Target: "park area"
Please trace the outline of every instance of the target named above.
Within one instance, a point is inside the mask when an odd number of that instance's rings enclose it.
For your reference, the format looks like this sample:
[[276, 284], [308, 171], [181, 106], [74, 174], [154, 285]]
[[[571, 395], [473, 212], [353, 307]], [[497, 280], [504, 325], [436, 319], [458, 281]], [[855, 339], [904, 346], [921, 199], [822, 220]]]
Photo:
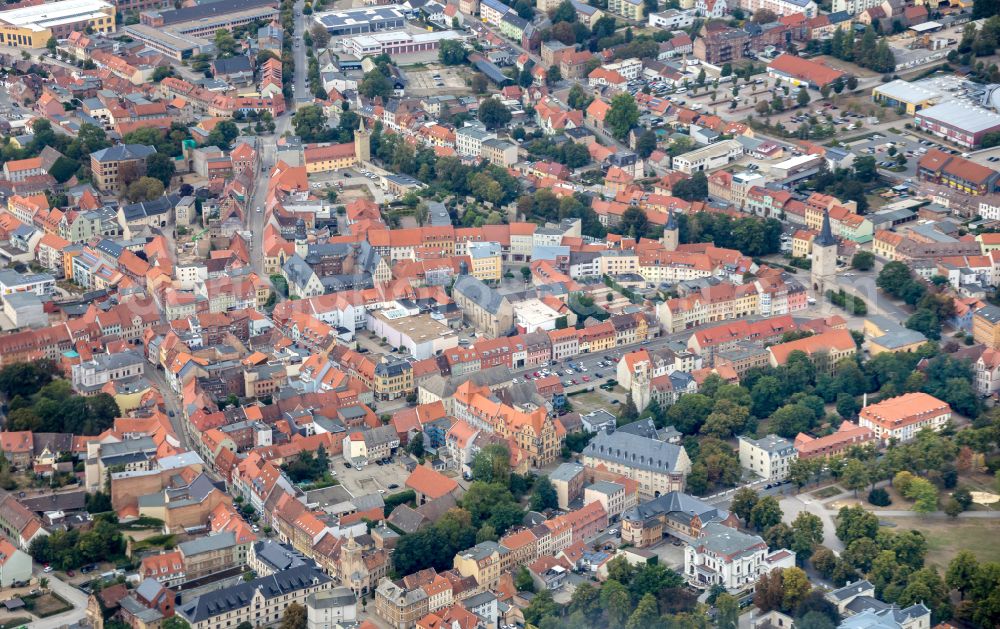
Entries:
[[1000, 546], [996, 542], [1000, 534], [1000, 520], [992, 518], [964, 518], [956, 520], [949, 518], [891, 517], [881, 518], [882, 523], [890, 523], [896, 526], [893, 530], [916, 530], [923, 534], [927, 541], [928, 547], [926, 562], [943, 570], [947, 568], [948, 564], [960, 551], [967, 550], [973, 553], [981, 563], [1000, 561]]

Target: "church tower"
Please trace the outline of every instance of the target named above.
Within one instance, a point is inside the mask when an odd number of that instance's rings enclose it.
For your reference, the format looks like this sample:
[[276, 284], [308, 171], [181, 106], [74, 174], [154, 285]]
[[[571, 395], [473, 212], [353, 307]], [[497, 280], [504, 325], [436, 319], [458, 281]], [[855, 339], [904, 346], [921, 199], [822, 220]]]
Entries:
[[674, 209], [669, 209], [668, 220], [664, 228], [663, 235], [661, 241], [665, 248], [669, 251], [676, 251], [679, 245], [679, 226], [675, 218]]
[[359, 117], [359, 126], [354, 134], [355, 158], [359, 164], [369, 162], [371, 158], [370, 147], [371, 133], [365, 128], [364, 119]]
[[825, 211], [821, 230], [819, 235], [814, 240], [812, 246], [812, 255], [811, 278], [817, 300], [823, 299], [826, 291], [834, 288], [837, 262], [837, 241], [832, 232], [828, 210]]

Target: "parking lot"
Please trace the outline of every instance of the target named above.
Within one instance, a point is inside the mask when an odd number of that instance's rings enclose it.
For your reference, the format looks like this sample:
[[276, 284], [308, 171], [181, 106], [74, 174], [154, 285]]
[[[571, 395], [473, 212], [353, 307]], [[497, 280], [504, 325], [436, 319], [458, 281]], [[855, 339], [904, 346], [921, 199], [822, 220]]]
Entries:
[[402, 458], [398, 454], [393, 462], [383, 465], [372, 462], [358, 470], [350, 466], [341, 458], [336, 459], [333, 469], [337, 479], [352, 495], [357, 496], [378, 493], [385, 495], [401, 491], [403, 483], [409, 474], [401, 462]]
[[431, 65], [425, 69], [415, 70], [407, 70], [406, 74], [410, 82], [407, 91], [416, 95], [424, 95], [446, 93], [453, 93], [467, 90], [464, 76], [456, 68]]

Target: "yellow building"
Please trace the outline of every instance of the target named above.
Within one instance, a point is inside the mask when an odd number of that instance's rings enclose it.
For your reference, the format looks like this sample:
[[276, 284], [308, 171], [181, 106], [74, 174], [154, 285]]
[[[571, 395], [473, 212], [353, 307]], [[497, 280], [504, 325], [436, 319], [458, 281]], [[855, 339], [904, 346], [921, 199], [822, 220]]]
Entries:
[[984, 255], [988, 255], [991, 251], [1000, 249], [1000, 233], [984, 233], [976, 236], [976, 240], [980, 244], [981, 250]]
[[454, 559], [454, 569], [466, 577], [473, 577], [480, 586], [486, 588], [491, 588], [497, 586], [499, 580], [503, 559], [501, 554], [502, 550], [496, 542], [486, 541], [466, 550], [459, 552]]
[[484, 282], [499, 282], [502, 277], [502, 257], [500, 244], [495, 242], [470, 242], [468, 246], [469, 256], [472, 263], [471, 274], [476, 278]]
[[791, 256], [801, 258], [808, 258], [811, 253], [812, 243], [817, 234], [814, 230], [803, 229], [795, 232], [792, 239], [792, 249]]
[[645, 20], [645, 3], [641, 0], [609, 0], [608, 5], [608, 12], [619, 15], [627, 19], [640, 22]]
[[0, 12], [0, 44], [17, 48], [44, 48], [51, 38], [65, 38], [74, 31], [86, 31], [103, 34], [115, 32], [115, 6], [102, 0], [64, 0]]
[[896, 260], [896, 248], [905, 239], [902, 235], [885, 230], [878, 230], [875, 234], [873, 241], [873, 251], [875, 255], [886, 259], [890, 261]]
[[366, 129], [362, 120], [355, 131], [353, 143], [349, 143], [330, 145], [311, 145], [306, 147], [303, 152], [303, 160], [306, 166], [307, 173], [316, 173], [333, 171], [347, 168], [370, 161], [370, 132]]
[[414, 389], [412, 368], [409, 362], [399, 359], [384, 357], [374, 366], [374, 391], [377, 399], [384, 400], [394, 399], [404, 396]]
[[311, 146], [303, 150], [305, 168], [308, 174], [327, 172], [349, 168], [357, 164], [358, 160], [355, 143], [347, 143], [333, 145]]
[[863, 332], [868, 342], [869, 354], [873, 356], [887, 352], [891, 353], [916, 352], [928, 339], [922, 334], [914, 330], [909, 329], [888, 318], [878, 315], [871, 315], [864, 320]]
[[1000, 308], [991, 305], [987, 305], [973, 313], [972, 328], [974, 340], [978, 343], [981, 343], [992, 349], [996, 349], [1000, 348]]

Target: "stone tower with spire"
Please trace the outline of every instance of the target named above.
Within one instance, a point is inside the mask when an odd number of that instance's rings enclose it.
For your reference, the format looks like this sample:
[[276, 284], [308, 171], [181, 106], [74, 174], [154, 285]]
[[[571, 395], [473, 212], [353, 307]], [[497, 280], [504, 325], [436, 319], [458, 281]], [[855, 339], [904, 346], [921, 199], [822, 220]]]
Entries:
[[364, 119], [359, 116], [359, 126], [354, 135], [355, 155], [356, 160], [360, 163], [369, 162], [371, 158], [370, 149], [370, 145], [371, 133], [365, 128]]
[[826, 291], [834, 288], [837, 263], [837, 241], [832, 232], [828, 209], [824, 214], [823, 221], [820, 233], [813, 241], [812, 248], [811, 280], [817, 300], [822, 299]]
[[665, 248], [669, 251], [675, 251], [679, 245], [679, 227], [673, 209], [671, 208], [668, 215], [668, 220], [664, 228], [663, 235], [661, 241]]

